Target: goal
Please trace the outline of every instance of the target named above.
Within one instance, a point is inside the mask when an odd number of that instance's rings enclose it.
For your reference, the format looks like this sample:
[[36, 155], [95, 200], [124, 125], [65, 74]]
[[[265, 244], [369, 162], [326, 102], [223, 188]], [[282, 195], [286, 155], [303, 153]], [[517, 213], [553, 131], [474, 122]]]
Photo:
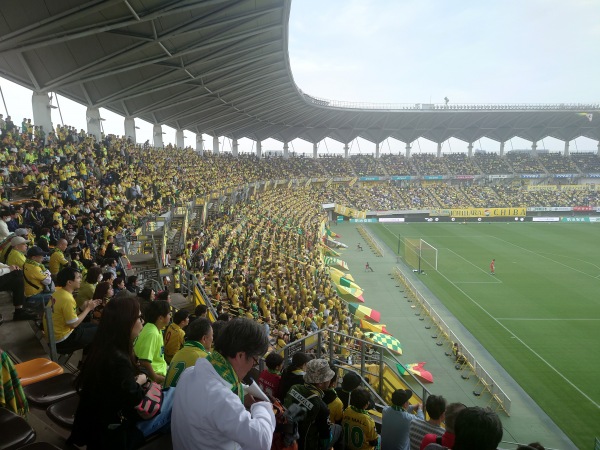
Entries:
[[423, 239], [407, 238], [403, 238], [404, 249], [403, 256], [405, 262], [414, 269], [420, 272], [426, 269], [438, 271], [438, 249], [433, 246]]

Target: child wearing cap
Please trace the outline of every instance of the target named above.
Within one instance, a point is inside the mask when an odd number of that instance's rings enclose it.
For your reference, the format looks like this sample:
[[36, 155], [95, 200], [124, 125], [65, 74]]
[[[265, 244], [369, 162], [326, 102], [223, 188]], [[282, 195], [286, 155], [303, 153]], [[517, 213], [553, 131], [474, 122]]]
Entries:
[[383, 449], [396, 450], [410, 450], [409, 430], [411, 422], [415, 419], [424, 419], [421, 404], [409, 405], [409, 400], [413, 394], [411, 390], [398, 389], [392, 395], [392, 405], [383, 409], [382, 416], [381, 439], [381, 446]]

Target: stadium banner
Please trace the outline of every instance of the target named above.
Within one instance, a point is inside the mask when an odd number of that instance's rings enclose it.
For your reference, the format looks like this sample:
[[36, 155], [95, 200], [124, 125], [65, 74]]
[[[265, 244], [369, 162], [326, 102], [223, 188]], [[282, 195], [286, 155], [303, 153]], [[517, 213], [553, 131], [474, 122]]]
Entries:
[[476, 177], [473, 175], [457, 175], [453, 178], [455, 179], [460, 180], [472, 180]]
[[414, 177], [410, 176], [392, 176], [391, 175], [390, 180], [394, 181], [409, 180], [410, 180]]
[[367, 216], [386, 216], [384, 217], [399, 215], [406, 215], [425, 214], [429, 214], [430, 210], [387, 210], [383, 211], [367, 211]]
[[576, 174], [554, 174], [553, 177], [556, 178], [575, 178], [579, 176]]
[[513, 175], [511, 174], [497, 174], [495, 175], [489, 175], [488, 178], [489, 180], [500, 179], [506, 179], [513, 178]]
[[394, 222], [398, 223], [405, 222], [405, 218], [385, 218], [383, 217], [379, 219], [379, 222], [383, 223], [386, 222]]
[[326, 204], [322, 204], [322, 208], [325, 210], [335, 209], [335, 203], [324, 203]]
[[450, 209], [451, 217], [501, 217], [526, 216], [527, 208], [523, 207], [517, 208], [478, 208], [456, 209]]
[[591, 173], [587, 174], [587, 177], [590, 178], [600, 178], [600, 173]]
[[527, 185], [526, 187], [528, 191], [532, 191], [549, 190], [556, 190], [559, 188], [555, 185]]
[[590, 206], [576, 206], [572, 208], [573, 211], [578, 212], [589, 212], [594, 211], [595, 208]]
[[528, 207], [527, 210], [529, 212], [568, 212], [573, 211], [573, 207]]
[[[593, 222], [597, 222], [599, 218], [593, 217], [595, 218], [587, 217], [561, 217], [561, 222], [587, 222], [585, 223]], [[595, 220], [590, 220], [593, 219]]]
[[429, 211], [429, 215], [432, 216], [439, 216], [443, 217], [447, 216], [451, 216], [451, 209], [433, 209]]
[[378, 219], [376, 218], [350, 218], [349, 222], [354, 223], [369, 223], [378, 222]]
[[382, 179], [382, 177], [376, 176], [362, 176], [364, 177], [359, 177], [359, 181], [381, 181]]
[[359, 218], [366, 218], [366, 212], [340, 205], [336, 204], [334, 210], [337, 214], [343, 215], [348, 217]]
[[541, 178], [541, 174], [520, 174], [520, 178], [525, 179], [534, 179]]
[[352, 181], [353, 178], [351, 177], [334, 177], [333, 180], [335, 182], [348, 182]]
[[562, 185], [561, 188], [563, 190], [589, 190], [594, 191], [598, 189], [598, 185], [592, 184], [582, 184], [580, 185]]
[[560, 217], [533, 217], [532, 220], [532, 222], [558, 222], [560, 221]]
[[426, 175], [422, 177], [425, 180], [442, 180], [447, 178], [446, 176], [442, 175]]

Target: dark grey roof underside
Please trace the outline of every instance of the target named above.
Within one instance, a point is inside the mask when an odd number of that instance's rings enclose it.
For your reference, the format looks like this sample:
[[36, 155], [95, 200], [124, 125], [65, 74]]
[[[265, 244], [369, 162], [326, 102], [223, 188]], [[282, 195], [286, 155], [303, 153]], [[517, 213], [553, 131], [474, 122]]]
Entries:
[[[495, 106], [453, 110], [443, 108], [397, 110], [340, 108], [303, 94], [294, 82], [289, 63], [287, 43], [291, 0], [107, 0], [103, 1], [49, 0], [1, 0], [0, 5], [0, 75], [37, 92], [55, 92], [88, 106], [104, 107], [119, 114], [194, 132], [234, 138], [246, 137], [257, 140], [272, 138], [285, 142], [298, 138], [317, 143], [326, 136], [346, 144], [358, 136], [375, 143], [390, 137], [409, 143], [421, 136], [439, 143], [453, 137], [472, 143], [483, 136], [503, 142], [516, 136], [535, 142], [547, 136], [569, 141], [582, 135], [600, 141], [600, 113], [598, 105], [557, 105], [533, 109]], [[595, 113], [591, 122], [581, 112]]]

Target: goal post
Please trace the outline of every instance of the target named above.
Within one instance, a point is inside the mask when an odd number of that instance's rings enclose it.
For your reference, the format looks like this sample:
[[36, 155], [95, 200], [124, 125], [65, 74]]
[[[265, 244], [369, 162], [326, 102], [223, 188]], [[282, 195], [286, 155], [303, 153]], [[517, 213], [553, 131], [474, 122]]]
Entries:
[[403, 251], [402, 255], [406, 264], [407, 264], [415, 270], [420, 272], [426, 269], [431, 270], [438, 270], [438, 249], [423, 239], [413, 238], [402, 238], [403, 247]]
[[421, 267], [422, 270], [425, 266], [437, 271], [438, 267], [438, 249], [433, 246], [424, 240], [420, 238], [420, 245]]

